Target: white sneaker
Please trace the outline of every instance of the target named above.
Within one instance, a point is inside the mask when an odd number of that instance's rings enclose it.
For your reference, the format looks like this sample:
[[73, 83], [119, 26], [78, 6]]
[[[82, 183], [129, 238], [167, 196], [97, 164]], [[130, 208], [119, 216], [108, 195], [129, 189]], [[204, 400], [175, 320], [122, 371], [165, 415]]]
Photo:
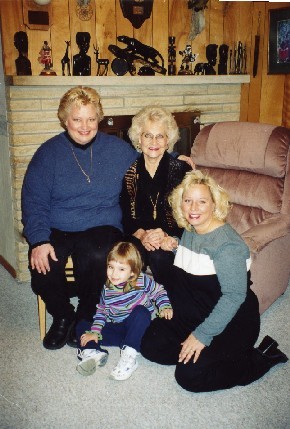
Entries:
[[88, 349], [82, 350], [78, 349], [77, 351], [77, 355], [81, 360], [81, 362], [77, 365], [76, 369], [81, 375], [86, 376], [92, 375], [96, 370], [97, 366], [101, 367], [105, 365], [107, 361], [108, 357], [108, 352], [106, 352], [94, 349]]
[[134, 349], [128, 346], [124, 346], [121, 350], [121, 356], [117, 364], [110, 374], [110, 378], [114, 379], [119, 381], [128, 379], [137, 368], [138, 367], [138, 363], [136, 360], [136, 358], [139, 353]]

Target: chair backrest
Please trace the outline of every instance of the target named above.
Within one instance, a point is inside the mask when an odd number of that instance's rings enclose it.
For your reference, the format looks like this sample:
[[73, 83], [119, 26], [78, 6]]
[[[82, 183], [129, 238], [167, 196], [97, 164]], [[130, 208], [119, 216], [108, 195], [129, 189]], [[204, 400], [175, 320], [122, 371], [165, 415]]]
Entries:
[[233, 207], [228, 218], [229, 223], [241, 234], [256, 225], [276, 216], [285, 216], [290, 222], [290, 129], [266, 124], [242, 122], [222, 122], [205, 126], [197, 136], [192, 147], [191, 156], [196, 164], [196, 168], [206, 171], [229, 193]]

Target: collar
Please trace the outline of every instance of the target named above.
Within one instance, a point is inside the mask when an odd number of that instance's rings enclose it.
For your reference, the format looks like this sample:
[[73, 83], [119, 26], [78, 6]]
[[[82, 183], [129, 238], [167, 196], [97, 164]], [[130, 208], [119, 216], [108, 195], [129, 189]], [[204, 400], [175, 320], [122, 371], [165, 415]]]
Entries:
[[80, 150], [85, 150], [89, 148], [94, 142], [96, 139], [97, 135], [89, 142], [87, 144], [83, 145], [76, 142], [75, 142], [69, 134], [68, 131], [64, 131], [66, 132], [64, 133], [67, 139], [77, 148], [82, 149]]

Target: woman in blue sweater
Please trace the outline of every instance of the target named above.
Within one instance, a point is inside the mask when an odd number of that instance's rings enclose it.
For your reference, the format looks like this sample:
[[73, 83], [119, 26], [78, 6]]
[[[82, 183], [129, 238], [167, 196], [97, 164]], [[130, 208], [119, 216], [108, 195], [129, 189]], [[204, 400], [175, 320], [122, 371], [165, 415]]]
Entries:
[[228, 388], [238, 385], [246, 385], [260, 378], [273, 366], [289, 360], [277, 347], [278, 343], [267, 335], [257, 349], [253, 348], [259, 334], [260, 321], [257, 297], [250, 288], [250, 271], [251, 259], [249, 249], [240, 237], [225, 220], [230, 206], [228, 198], [224, 190], [217, 185], [214, 180], [198, 171], [187, 174], [182, 182], [171, 194], [170, 199], [174, 216], [179, 226], [185, 229], [179, 245], [174, 237], [165, 237], [161, 245], [164, 250], [177, 249], [173, 268], [168, 274], [166, 286], [175, 314], [171, 320], [158, 319], [153, 321], [143, 337], [141, 352], [147, 359], [163, 364], [176, 364], [175, 376], [177, 381], [184, 389], [195, 392], [203, 392]]
[[[118, 138], [98, 131], [98, 124], [103, 118], [103, 111], [99, 95], [94, 89], [86, 87], [76, 87], [68, 90], [60, 100], [58, 115], [61, 124], [65, 131], [42, 144], [33, 156], [24, 179], [22, 194], [22, 211], [25, 236], [29, 244], [29, 255], [32, 288], [35, 293], [40, 295], [46, 304], [47, 311], [53, 316], [53, 322], [43, 341], [43, 345], [48, 349], [59, 349], [67, 343], [76, 347], [75, 322], [80, 319], [92, 320], [102, 287], [106, 278], [106, 257], [111, 246], [122, 238], [121, 212], [119, 200], [123, 176], [129, 167], [136, 159], [138, 154], [129, 144]], [[76, 314], [68, 296], [68, 287], [65, 280], [65, 267], [69, 254], [72, 257], [79, 301]]]

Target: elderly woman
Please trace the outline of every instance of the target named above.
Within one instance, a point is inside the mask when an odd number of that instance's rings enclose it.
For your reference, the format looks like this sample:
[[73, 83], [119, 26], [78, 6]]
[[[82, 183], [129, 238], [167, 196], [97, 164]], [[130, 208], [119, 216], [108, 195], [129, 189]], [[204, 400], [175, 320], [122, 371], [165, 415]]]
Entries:
[[[65, 345], [76, 346], [75, 323], [80, 319], [92, 320], [102, 287], [106, 278], [106, 259], [108, 251], [114, 243], [122, 238], [121, 210], [119, 200], [124, 174], [139, 154], [127, 143], [117, 137], [98, 132], [98, 125], [103, 117], [103, 111], [99, 95], [94, 89], [86, 87], [76, 87], [68, 90], [61, 99], [58, 110], [58, 118], [65, 131], [47, 141], [37, 150], [30, 163], [24, 180], [22, 194], [22, 206], [24, 234], [29, 244], [29, 255], [32, 288], [35, 293], [40, 295], [46, 304], [47, 311], [53, 316], [53, 322], [43, 341], [44, 347], [48, 349], [59, 349]], [[70, 302], [65, 276], [65, 266], [69, 255], [72, 257], [79, 301], [76, 311]]]
[[168, 235], [180, 237], [182, 232], [173, 218], [171, 209], [168, 203], [168, 197], [173, 188], [179, 184], [186, 173], [192, 168], [184, 162], [174, 158], [166, 152], [172, 150], [179, 137], [179, 131], [174, 117], [167, 109], [157, 106], [147, 106], [137, 113], [132, 120], [132, 125], [128, 133], [131, 140], [136, 149], [141, 152], [141, 156], [137, 159], [125, 174], [121, 196], [121, 204], [123, 215], [123, 223], [124, 231], [137, 246], [142, 255], [145, 266], [149, 265], [156, 281], [163, 283], [163, 278], [168, 268], [173, 262], [174, 256], [172, 252], [162, 250], [160, 246], [164, 237]]
[[152, 361], [167, 365], [176, 365], [175, 378], [184, 389], [195, 392], [202, 392], [230, 388], [237, 385], [246, 385], [260, 378], [276, 364], [289, 360], [277, 347], [277, 342], [267, 335], [257, 349], [253, 347], [259, 335], [260, 321], [257, 297], [250, 288], [250, 267], [251, 261], [249, 249], [240, 237], [225, 220], [230, 206], [227, 195], [223, 189], [218, 186], [214, 180], [198, 171], [187, 174], [181, 184], [171, 193], [170, 200], [174, 216], [179, 226], [185, 228], [179, 245], [174, 237], [165, 237], [160, 246], [166, 250], [178, 247], [173, 267], [168, 274], [167, 284], [169, 297], [173, 307], [174, 315], [172, 320], [154, 319], [143, 337], [141, 349], [142, 355]]

